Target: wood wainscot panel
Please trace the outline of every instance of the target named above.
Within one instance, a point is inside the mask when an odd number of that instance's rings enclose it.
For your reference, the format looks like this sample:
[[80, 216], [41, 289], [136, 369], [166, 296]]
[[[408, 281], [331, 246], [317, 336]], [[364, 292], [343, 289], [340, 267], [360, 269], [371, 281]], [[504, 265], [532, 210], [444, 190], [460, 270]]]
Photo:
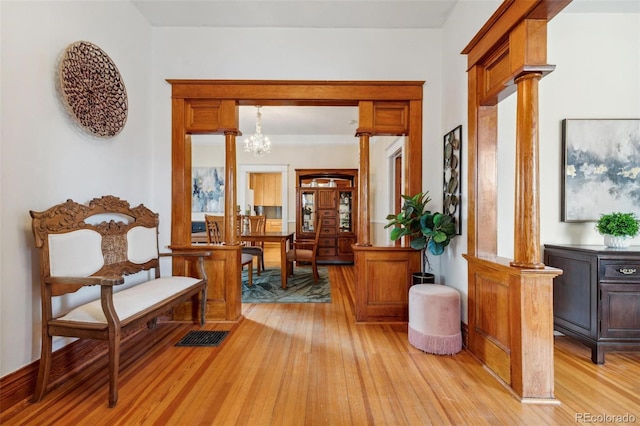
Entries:
[[406, 134], [408, 131], [409, 114], [408, 116], [409, 109], [407, 103], [389, 102], [373, 102], [373, 127], [378, 134], [389, 134], [393, 135], [400, 134]]
[[469, 272], [474, 288], [473, 296], [476, 302], [473, 307], [475, 319], [473, 337], [469, 343], [472, 350], [484, 363], [506, 383], [511, 383], [510, 356], [510, 323], [504, 319], [509, 317], [509, 290], [508, 283], [502, 282], [502, 277], [495, 270], [487, 268], [474, 268], [472, 273], [471, 267]]
[[[241, 310], [242, 306], [241, 293], [241, 245], [196, 245], [184, 247], [170, 247], [174, 250], [187, 251], [201, 251], [205, 249], [211, 251], [211, 256], [204, 261], [208, 282], [206, 321], [239, 321], [242, 316]], [[191, 301], [182, 304], [173, 311], [173, 320], [191, 320], [194, 307]], [[183, 266], [189, 268], [188, 263]]]
[[411, 248], [401, 247], [375, 247], [354, 245], [353, 249], [355, 257], [356, 315], [356, 321], [361, 322], [388, 321], [401, 322], [408, 322], [408, 294], [411, 283], [411, 277], [412, 273], [419, 271], [421, 263], [420, 252]]
[[469, 348], [492, 371], [524, 402], [542, 402], [557, 403], [553, 393], [553, 279], [562, 272], [555, 268], [533, 269], [516, 268], [509, 265], [509, 260], [496, 257], [485, 259], [464, 255], [469, 263], [468, 271], [469, 281]]
[[185, 121], [187, 130], [191, 132], [201, 132], [214, 131], [220, 126], [219, 121], [220, 102], [216, 100], [192, 100], [186, 104], [185, 113], [186, 114]]

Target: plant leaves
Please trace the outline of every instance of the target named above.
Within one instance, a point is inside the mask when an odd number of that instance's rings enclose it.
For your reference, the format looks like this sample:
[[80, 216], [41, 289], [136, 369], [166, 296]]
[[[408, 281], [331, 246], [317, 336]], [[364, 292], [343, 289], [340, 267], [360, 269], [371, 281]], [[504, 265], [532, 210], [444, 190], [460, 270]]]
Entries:
[[411, 240], [410, 246], [416, 250], [420, 250], [424, 249], [427, 245], [427, 240], [428, 239], [423, 236], [419, 237], [418, 237]]

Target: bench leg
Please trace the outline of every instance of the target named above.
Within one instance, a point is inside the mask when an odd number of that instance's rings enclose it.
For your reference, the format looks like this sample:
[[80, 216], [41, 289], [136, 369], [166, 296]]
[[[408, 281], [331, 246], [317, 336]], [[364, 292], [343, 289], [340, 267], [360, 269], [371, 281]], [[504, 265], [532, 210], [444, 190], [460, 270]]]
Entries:
[[109, 407], [112, 408], [117, 404], [118, 398], [118, 379], [119, 367], [120, 345], [120, 329], [109, 332]]
[[205, 285], [201, 293], [200, 300], [201, 307], [200, 308], [201, 312], [200, 313], [200, 324], [202, 327], [205, 323], [206, 321], [206, 317], [207, 295], [207, 289], [208, 283], [205, 283]]
[[36, 387], [33, 397], [33, 402], [37, 402], [42, 399], [46, 391], [50, 370], [52, 354], [52, 337], [45, 334], [42, 337], [41, 357], [39, 363], [39, 369]]

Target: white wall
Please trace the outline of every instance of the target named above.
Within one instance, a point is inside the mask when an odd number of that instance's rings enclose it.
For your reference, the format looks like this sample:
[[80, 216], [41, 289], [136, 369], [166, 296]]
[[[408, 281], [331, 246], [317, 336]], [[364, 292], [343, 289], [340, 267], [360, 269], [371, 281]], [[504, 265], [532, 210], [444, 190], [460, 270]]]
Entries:
[[[467, 178], [468, 162], [467, 75], [467, 56], [461, 54], [462, 51], [502, 2], [496, 0], [479, 2], [473, 1], [460, 1], [456, 6], [451, 16], [443, 28], [443, 53], [442, 57], [443, 67], [446, 71], [443, 76], [442, 119], [441, 135], [437, 147], [441, 159], [442, 157], [442, 137], [458, 125], [462, 125], [462, 164], [460, 181], [462, 186], [461, 208], [462, 220], [462, 235], [455, 238], [441, 256], [430, 256], [431, 265], [440, 272], [437, 281], [455, 288], [461, 292], [463, 321], [467, 322], [467, 305], [468, 293], [467, 262], [461, 256], [467, 252], [467, 217], [468, 197]], [[430, 188], [431, 197], [439, 203], [437, 210], [442, 209], [442, 159], [438, 167], [440, 173]]]
[[[440, 30], [308, 29], [248, 28], [154, 28], [153, 74], [154, 94], [154, 138], [161, 148], [156, 159], [154, 181], [161, 183], [153, 198], [161, 204], [161, 211], [170, 211], [170, 88], [165, 79], [202, 79], [347, 80], [425, 80], [424, 97], [429, 106], [424, 113], [424, 139], [431, 142], [440, 138], [440, 71], [441, 41]], [[324, 166], [317, 162], [323, 150], [319, 149], [308, 157], [309, 167]], [[336, 164], [329, 153], [326, 164]], [[166, 229], [162, 229], [161, 235], [169, 233], [168, 223]]]
[[[150, 95], [151, 29], [129, 2], [23, 2], [1, 1], [0, 5], [1, 25], [1, 177], [0, 228], [2, 232], [0, 274], [0, 377], [40, 357], [40, 318], [39, 259], [34, 247], [29, 210], [42, 210], [71, 198], [79, 202], [86, 202], [95, 197], [109, 194], [154, 208], [152, 170]], [[112, 139], [98, 140], [82, 132], [69, 118], [56, 93], [56, 76], [59, 59], [67, 45], [80, 40], [90, 41], [105, 51], [117, 65], [127, 87], [129, 106], [128, 120], [122, 132]], [[74, 294], [67, 298], [67, 303], [74, 304], [82, 295]]]
[[[549, 46], [548, 53], [549, 63], [556, 65], [556, 70], [541, 81], [540, 89], [540, 155], [544, 162], [544, 171], [541, 175], [541, 244], [561, 243], [570, 244], [603, 244], [603, 237], [594, 230], [594, 222], [580, 223], [565, 223], [560, 221], [561, 201], [560, 192], [562, 176], [562, 156], [561, 121], [567, 118], [640, 118], [640, 14], [613, 14], [561, 13], [550, 23], [548, 32]], [[640, 237], [633, 239], [633, 244], [640, 244]], [[635, 212], [640, 218], [640, 207]], [[609, 211], [603, 206], [604, 213]]]

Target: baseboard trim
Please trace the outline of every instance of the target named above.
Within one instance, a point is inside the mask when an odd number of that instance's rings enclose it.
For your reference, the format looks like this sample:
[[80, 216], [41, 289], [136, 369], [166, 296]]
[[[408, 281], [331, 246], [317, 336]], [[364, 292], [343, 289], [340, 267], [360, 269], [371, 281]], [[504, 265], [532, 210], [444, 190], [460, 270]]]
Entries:
[[464, 347], [467, 348], [469, 347], [468, 343], [469, 335], [468, 330], [468, 326], [466, 323], [462, 322], [461, 323], [461, 328], [462, 338], [463, 342], [462, 342]]
[[[107, 342], [87, 339], [79, 339], [61, 348], [53, 353], [47, 393], [59, 386], [69, 378], [86, 369], [97, 360], [108, 355]], [[39, 363], [38, 359], [16, 371], [0, 378], [0, 411], [5, 411], [15, 406], [31, 399], [36, 385]], [[133, 330], [122, 339], [122, 344], [133, 339], [142, 331], [148, 328], [143, 324]]]

